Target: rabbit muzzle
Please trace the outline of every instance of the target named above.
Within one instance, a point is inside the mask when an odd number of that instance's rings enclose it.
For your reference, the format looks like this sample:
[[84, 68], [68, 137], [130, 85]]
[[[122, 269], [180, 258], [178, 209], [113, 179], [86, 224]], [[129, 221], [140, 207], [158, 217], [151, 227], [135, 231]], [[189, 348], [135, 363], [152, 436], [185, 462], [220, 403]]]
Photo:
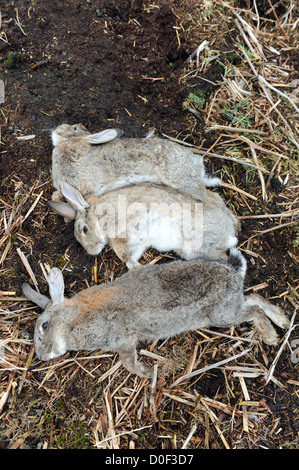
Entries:
[[106, 244], [105, 242], [104, 244], [100, 242], [95, 244], [89, 245], [88, 244], [85, 248], [86, 252], [91, 255], [95, 256], [101, 253], [104, 248]]
[[45, 344], [41, 338], [35, 338], [34, 343], [36, 356], [41, 360], [46, 362], [61, 356], [65, 354], [67, 352], [67, 348], [64, 340], [60, 338], [59, 340], [54, 343], [50, 344]]

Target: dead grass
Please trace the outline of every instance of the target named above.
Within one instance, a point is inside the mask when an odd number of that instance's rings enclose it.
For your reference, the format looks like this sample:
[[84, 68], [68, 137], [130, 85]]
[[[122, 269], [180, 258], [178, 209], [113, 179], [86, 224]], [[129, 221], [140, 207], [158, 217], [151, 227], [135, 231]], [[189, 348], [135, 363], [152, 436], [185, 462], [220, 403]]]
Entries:
[[[263, 347], [249, 325], [218, 331], [201, 330], [169, 339], [163, 344], [152, 343], [140, 346], [143, 359], [157, 365], [152, 383], [127, 373], [115, 355], [102, 352], [69, 354], [49, 364], [37, 363], [32, 342], [32, 330], [38, 310], [18, 294], [19, 282], [8, 261], [17, 240], [21, 259], [33, 284], [39, 287], [48, 266], [41, 262], [39, 272], [34, 272], [25, 253], [30, 253], [32, 241], [22, 234], [21, 227], [32, 212], [42, 212], [45, 202], [42, 184], [38, 181], [26, 188], [16, 180], [14, 194], [0, 201], [0, 276], [9, 276], [16, 290], [0, 291], [1, 373], [0, 392], [1, 446], [13, 449], [26, 447], [61, 448], [140, 449], [298, 448], [298, 366], [290, 361], [296, 322], [295, 316], [298, 303], [298, 277], [282, 287], [273, 300], [281, 303], [293, 319], [290, 331], [281, 332], [281, 342], [277, 349]], [[190, 0], [175, 9], [178, 46], [184, 38], [195, 54], [178, 79], [187, 84], [205, 77], [214, 61], [220, 61], [223, 67], [223, 80], [217, 84], [200, 113], [207, 128], [200, 141], [194, 143], [193, 132], [197, 122], [196, 114], [190, 114], [190, 126], [185, 136], [171, 136], [185, 143], [193, 143], [194, 149], [215, 165], [224, 182], [223, 196], [245, 224], [254, 223], [252, 233], [240, 243], [240, 247], [251, 261], [264, 256], [259, 249], [259, 241], [268, 233], [275, 234], [298, 225], [298, 81], [288, 56], [298, 46], [298, 23], [295, 2], [285, 2], [285, 15], [279, 17], [273, 4], [274, 19], [263, 20], [257, 13], [254, 1], [251, 9], [233, 7], [234, 2], [196, 2], [200, 6], [194, 10], [194, 2]], [[94, 261], [93, 283], [106, 282], [123, 271], [114, 258], [99, 257]], [[273, 212], [273, 177], [280, 185], [280, 213]], [[294, 235], [293, 249], [288, 250], [290, 263], [298, 264], [297, 243]], [[248, 285], [246, 291], [262, 291], [269, 285], [263, 281]], [[149, 253], [144, 257], [144, 263], [157, 261], [160, 255]], [[257, 179], [258, 183], [251, 186], [244, 180], [248, 177]], [[231, 53], [224, 53], [224, 42], [229, 40]], [[1, 29], [0, 39], [7, 40], [6, 30]], [[64, 262], [72, 269], [71, 261], [66, 253]], [[243, 178], [234, 173], [241, 166]], [[223, 124], [223, 116], [231, 120]], [[197, 48], [205, 41], [204, 48]]]

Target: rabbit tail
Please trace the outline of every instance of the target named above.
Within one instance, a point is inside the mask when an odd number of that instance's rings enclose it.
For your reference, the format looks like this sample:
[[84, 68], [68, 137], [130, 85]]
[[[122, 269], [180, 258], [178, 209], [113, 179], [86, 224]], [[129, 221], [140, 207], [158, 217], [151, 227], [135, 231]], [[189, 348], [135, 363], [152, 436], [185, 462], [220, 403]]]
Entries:
[[230, 248], [229, 253], [229, 264], [233, 266], [235, 269], [241, 276], [243, 278], [245, 277], [247, 266], [246, 260], [238, 249], [234, 247], [235, 248]]
[[203, 178], [204, 184], [205, 182], [206, 187], [214, 187], [219, 186], [221, 185], [221, 181], [218, 177], [210, 175], [206, 173], [204, 173]]

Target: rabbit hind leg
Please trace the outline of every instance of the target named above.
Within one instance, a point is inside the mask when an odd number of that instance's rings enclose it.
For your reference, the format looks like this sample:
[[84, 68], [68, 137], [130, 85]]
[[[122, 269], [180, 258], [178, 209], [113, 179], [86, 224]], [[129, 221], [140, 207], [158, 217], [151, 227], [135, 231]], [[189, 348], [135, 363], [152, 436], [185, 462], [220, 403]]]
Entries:
[[244, 321], [253, 321], [264, 343], [270, 345], [274, 345], [274, 346], [278, 344], [278, 336], [273, 326], [262, 309], [257, 305], [252, 305], [250, 306], [244, 307]]
[[264, 312], [277, 326], [283, 329], [288, 328], [290, 323], [289, 320], [279, 306], [274, 305], [264, 298], [257, 294], [251, 294], [246, 296], [244, 300], [246, 305], [250, 306], [251, 305], [258, 305]]

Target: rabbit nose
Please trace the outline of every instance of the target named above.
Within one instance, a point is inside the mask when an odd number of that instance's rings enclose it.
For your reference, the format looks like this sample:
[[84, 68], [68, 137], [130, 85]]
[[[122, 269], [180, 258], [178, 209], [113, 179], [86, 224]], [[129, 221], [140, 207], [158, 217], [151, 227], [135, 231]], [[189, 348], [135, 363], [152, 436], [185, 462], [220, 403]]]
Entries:
[[95, 256], [101, 253], [105, 246], [106, 245], [101, 243], [101, 242], [94, 245], [88, 245], [86, 248], [87, 253]]
[[43, 356], [43, 360], [47, 361], [51, 360], [52, 356], [51, 358], [51, 352], [52, 350], [50, 346], [44, 353]]

